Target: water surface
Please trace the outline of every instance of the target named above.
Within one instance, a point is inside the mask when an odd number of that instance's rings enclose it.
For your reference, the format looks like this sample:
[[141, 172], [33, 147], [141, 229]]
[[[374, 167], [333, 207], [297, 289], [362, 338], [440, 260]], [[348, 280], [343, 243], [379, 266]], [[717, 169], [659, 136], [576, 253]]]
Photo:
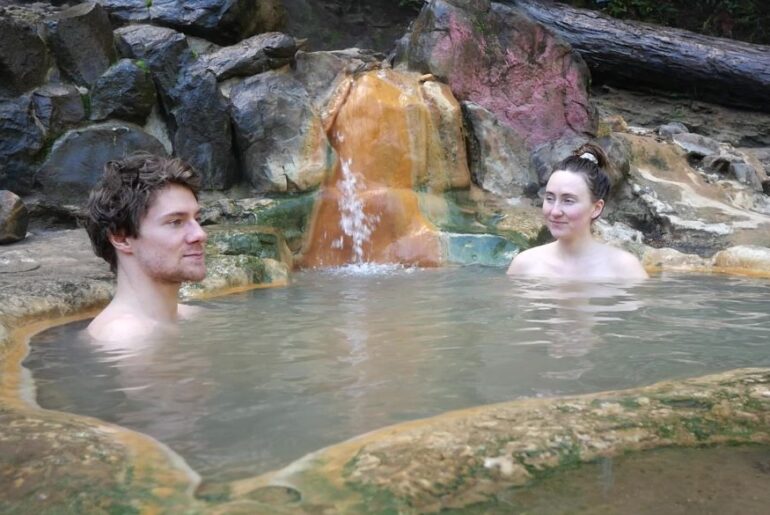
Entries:
[[228, 480], [274, 469], [319, 448], [386, 425], [461, 408], [524, 397], [575, 394], [641, 386], [665, 379], [682, 378], [747, 366], [770, 366], [770, 281], [719, 276], [663, 276], [635, 286], [564, 284], [507, 278], [502, 270], [478, 268], [446, 269], [413, 269], [363, 267], [299, 273], [288, 288], [256, 290], [203, 303], [206, 310], [198, 319], [183, 323], [178, 337], [167, 337], [119, 348], [95, 344], [78, 335], [87, 322], [50, 329], [34, 338], [25, 365], [33, 374], [41, 407], [90, 415], [149, 434], [169, 445], [207, 480]]

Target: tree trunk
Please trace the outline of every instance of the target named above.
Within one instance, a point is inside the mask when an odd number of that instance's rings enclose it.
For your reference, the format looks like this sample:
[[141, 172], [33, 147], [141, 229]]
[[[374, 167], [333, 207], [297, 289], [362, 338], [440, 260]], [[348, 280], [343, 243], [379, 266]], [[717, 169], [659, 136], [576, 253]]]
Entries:
[[501, 2], [518, 7], [568, 42], [578, 51], [590, 67], [594, 81], [626, 89], [662, 90], [687, 94], [692, 97], [720, 104], [770, 112], [770, 46], [756, 45], [732, 40], [701, 35], [683, 30], [636, 22], [618, 20], [597, 12], [546, 1], [526, 0], [510, 0]]

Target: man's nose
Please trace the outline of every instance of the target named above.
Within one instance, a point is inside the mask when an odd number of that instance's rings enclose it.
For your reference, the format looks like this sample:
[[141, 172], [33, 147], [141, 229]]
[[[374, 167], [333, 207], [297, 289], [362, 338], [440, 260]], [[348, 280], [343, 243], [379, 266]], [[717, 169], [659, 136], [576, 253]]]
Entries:
[[188, 235], [188, 242], [205, 242], [207, 239], [207, 234], [200, 224], [197, 220], [192, 220], [191, 230]]

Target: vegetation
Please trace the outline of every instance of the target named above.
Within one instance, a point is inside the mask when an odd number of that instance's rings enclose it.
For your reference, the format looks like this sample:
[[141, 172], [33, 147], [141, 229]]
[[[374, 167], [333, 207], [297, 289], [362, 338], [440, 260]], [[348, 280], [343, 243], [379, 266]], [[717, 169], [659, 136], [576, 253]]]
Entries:
[[766, 0], [674, 0], [663, 2], [656, 0], [560, 0], [573, 6], [598, 10], [617, 18], [635, 20], [684, 29], [712, 36], [725, 37], [758, 44], [770, 44], [770, 3]]

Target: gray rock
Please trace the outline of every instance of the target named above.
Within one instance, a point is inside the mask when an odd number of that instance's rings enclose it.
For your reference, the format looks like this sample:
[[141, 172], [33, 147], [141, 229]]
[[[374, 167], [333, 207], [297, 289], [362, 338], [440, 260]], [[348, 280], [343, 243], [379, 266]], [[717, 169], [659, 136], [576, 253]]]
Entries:
[[51, 62], [50, 56], [45, 44], [38, 34], [35, 24], [21, 16], [14, 16], [13, 11], [0, 9], [0, 71], [0, 98], [8, 98], [17, 96], [45, 82], [46, 75]]
[[681, 133], [672, 135], [672, 141], [680, 147], [684, 149], [689, 155], [696, 157], [704, 157], [708, 155], [720, 153], [720, 147], [719, 142], [711, 138], [693, 133]]
[[230, 187], [238, 178], [238, 170], [233, 150], [232, 133], [226, 100], [218, 88], [215, 75], [195, 63], [195, 58], [188, 45], [184, 35], [167, 28], [138, 25], [115, 30], [121, 54], [134, 59], [141, 59], [147, 64], [158, 87], [175, 154], [185, 160], [202, 174], [204, 189], [224, 189]]
[[39, 170], [35, 177], [48, 201], [76, 205], [84, 203], [90, 190], [102, 175], [104, 166], [107, 161], [123, 158], [137, 151], [144, 151], [160, 155], [167, 155], [160, 141], [145, 133], [139, 126], [128, 123], [111, 122], [69, 131], [55, 143], [49, 156]]
[[145, 121], [156, 101], [155, 87], [146, 64], [140, 62], [141, 66], [129, 59], [122, 59], [106, 71], [96, 82], [91, 91], [91, 120], [102, 120], [112, 117], [141, 124]]
[[49, 83], [35, 90], [32, 95], [35, 115], [38, 121], [45, 128], [48, 138], [53, 138], [84, 120], [86, 116], [84, 103], [80, 93], [75, 86], [68, 84], [61, 84]]
[[736, 155], [722, 154], [713, 154], [704, 157], [701, 163], [702, 168], [705, 172], [733, 178], [738, 181], [749, 186], [756, 191], [762, 192], [762, 179], [758, 170], [750, 164]]
[[232, 186], [239, 177], [233, 146], [233, 138], [227, 102], [218, 87], [216, 77], [211, 72], [194, 69], [187, 69], [181, 74], [173, 90], [168, 93], [165, 108], [173, 133], [171, 137], [175, 153], [199, 171], [203, 177], [203, 188], [221, 190]]
[[25, 194], [30, 193], [33, 185], [33, 175], [31, 171], [35, 158], [45, 144], [45, 134], [43, 128], [34, 121], [34, 109], [30, 96], [22, 96], [11, 100], [0, 102], [0, 188], [12, 190], [19, 194]]
[[689, 133], [689, 129], [683, 124], [679, 122], [672, 122], [660, 126], [657, 130], [658, 135], [665, 139], [670, 140], [676, 134]]
[[287, 74], [275, 70], [249, 78], [231, 90], [231, 115], [234, 123], [241, 163], [246, 177], [256, 189], [265, 192], [306, 191], [318, 187], [332, 166], [334, 152], [323, 130], [320, 118], [312, 108], [310, 98], [303, 85]]
[[623, 181], [629, 174], [631, 166], [631, 148], [624, 140], [614, 135], [610, 135], [598, 139], [596, 142], [605, 152], [609, 160], [610, 166], [605, 172], [609, 175], [612, 182], [613, 188]]
[[571, 154], [575, 150], [588, 141], [587, 138], [576, 136], [567, 136], [537, 147], [531, 154], [532, 164], [536, 172], [540, 186], [545, 186], [555, 165], [560, 161]]
[[486, 190], [507, 197], [521, 196], [525, 191], [537, 191], [537, 175], [530, 163], [530, 155], [524, 141], [509, 127], [500, 123], [494, 114], [480, 106], [466, 101], [462, 106], [468, 130], [470, 169], [476, 183]]
[[717, 174], [725, 176], [728, 174], [730, 165], [732, 160], [728, 156], [721, 154], [710, 154], [702, 158], [701, 165], [702, 169], [707, 173]]
[[728, 173], [740, 182], [749, 186], [759, 192], [763, 192], [763, 185], [755, 168], [744, 162], [731, 162], [728, 168]]
[[117, 58], [110, 21], [105, 11], [97, 3], [82, 3], [74, 6], [46, 20], [45, 25], [46, 38], [63, 73], [77, 84], [90, 87]]
[[297, 50], [296, 42], [293, 37], [277, 32], [272, 32], [254, 36], [231, 46], [222, 48], [210, 54], [201, 57], [195, 65], [203, 67], [214, 73], [219, 81], [238, 76], [248, 76], [260, 73], [286, 65], [292, 61]]
[[146, 25], [133, 25], [115, 30], [116, 43], [119, 52], [122, 56], [136, 60], [141, 60], [148, 66], [157, 85], [162, 95], [174, 88], [180, 72], [187, 62], [192, 58], [192, 54], [184, 35], [171, 29]]
[[29, 219], [29, 214], [27, 209], [22, 201], [18, 196], [11, 192], [6, 190], [0, 190], [0, 244], [4, 244], [11, 243], [22, 240], [26, 235]]
[[334, 0], [283, 0], [287, 14], [285, 31], [299, 38], [307, 39], [308, 49], [317, 51], [347, 48], [366, 48], [387, 53], [393, 46], [395, 40], [402, 36], [419, 11], [419, 7], [414, 6], [415, 2], [388, 0], [357, 2]]
[[319, 111], [325, 108], [340, 79], [360, 71], [370, 69], [381, 65], [384, 55], [369, 50], [353, 48], [339, 51], [297, 52], [293, 76], [297, 80], [303, 84], [310, 97], [314, 108]]
[[275, 30], [283, 25], [285, 13], [282, 2], [277, 0], [114, 0], [98, 0], [116, 22], [121, 24], [136, 23], [150, 23], [170, 27], [188, 34], [204, 37], [219, 44], [231, 44], [258, 33]]

